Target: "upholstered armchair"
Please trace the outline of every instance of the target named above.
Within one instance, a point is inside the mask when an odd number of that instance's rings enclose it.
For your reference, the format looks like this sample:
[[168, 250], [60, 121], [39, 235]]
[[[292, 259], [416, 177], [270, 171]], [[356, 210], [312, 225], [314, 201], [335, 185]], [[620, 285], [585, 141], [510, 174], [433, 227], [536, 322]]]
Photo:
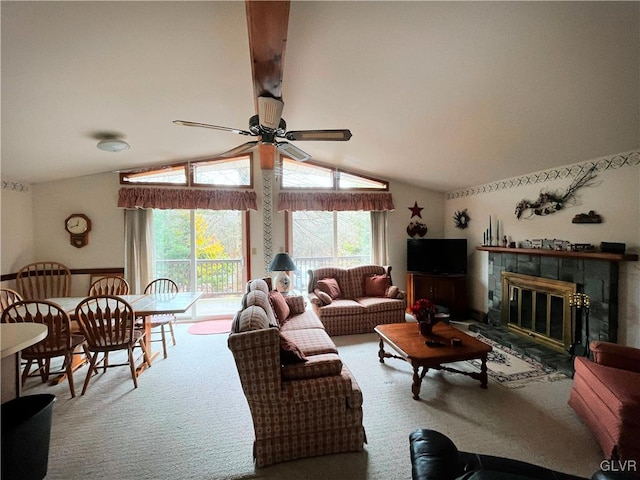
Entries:
[[624, 460], [640, 460], [640, 349], [607, 342], [593, 341], [589, 344], [593, 360], [583, 357], [576, 357], [574, 363], [575, 372], [573, 385], [568, 403], [589, 427], [596, 438], [606, 458]]

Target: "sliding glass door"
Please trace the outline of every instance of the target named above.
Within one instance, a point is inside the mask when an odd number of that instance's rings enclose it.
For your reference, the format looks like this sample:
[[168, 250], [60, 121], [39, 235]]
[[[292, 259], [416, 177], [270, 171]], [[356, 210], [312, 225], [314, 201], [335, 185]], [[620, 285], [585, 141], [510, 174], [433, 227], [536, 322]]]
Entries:
[[193, 314], [197, 319], [227, 317], [234, 314], [239, 308], [243, 288], [247, 278], [244, 256], [244, 212], [216, 210], [153, 210], [153, 217], [155, 260], [155, 277], [167, 277], [173, 279], [179, 286], [181, 290], [203, 292], [203, 296], [196, 304]]

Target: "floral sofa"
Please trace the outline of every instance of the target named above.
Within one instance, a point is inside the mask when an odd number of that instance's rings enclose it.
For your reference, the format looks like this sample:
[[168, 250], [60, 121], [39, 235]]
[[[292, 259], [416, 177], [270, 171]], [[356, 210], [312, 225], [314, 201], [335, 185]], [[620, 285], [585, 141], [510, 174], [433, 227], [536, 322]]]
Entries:
[[305, 310], [305, 299], [301, 296], [282, 296], [279, 292], [271, 291], [265, 280], [253, 280], [248, 283], [247, 292], [243, 297], [242, 308], [236, 315], [228, 339], [228, 346], [234, 357], [243, 390], [252, 416], [255, 436], [253, 454], [257, 466], [262, 467], [278, 462], [319, 455], [361, 451], [366, 440], [362, 419], [362, 392], [348, 368], [342, 363], [335, 345], [312, 310]]
[[397, 287], [392, 285], [389, 266], [366, 265], [348, 268], [332, 267], [323, 267], [309, 271], [308, 296], [315, 312], [330, 336], [339, 335], [369, 333], [379, 324], [396, 323], [405, 322], [406, 300], [406, 293]]

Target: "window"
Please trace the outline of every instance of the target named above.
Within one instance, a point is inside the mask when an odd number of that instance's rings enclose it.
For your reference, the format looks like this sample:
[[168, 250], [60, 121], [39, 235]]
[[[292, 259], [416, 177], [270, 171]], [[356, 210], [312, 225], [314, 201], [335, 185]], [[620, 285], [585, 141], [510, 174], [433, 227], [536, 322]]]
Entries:
[[138, 184], [161, 185], [165, 184], [170, 185], [187, 185], [186, 163], [181, 165], [167, 166], [150, 169], [140, 169], [128, 172], [124, 172], [120, 174], [120, 184]]
[[282, 158], [282, 175], [281, 186], [282, 190], [295, 189], [350, 190], [388, 191], [388, 182], [342, 171], [334, 167], [331, 167], [308, 161], [306, 162], [299, 162], [286, 158]]
[[372, 190], [388, 190], [388, 183], [343, 172], [337, 172], [338, 182], [338, 189], [345, 190], [359, 190], [363, 189]]
[[292, 246], [291, 253], [296, 264], [297, 270], [293, 279], [294, 289], [305, 291], [308, 283], [308, 270], [330, 265], [335, 266], [348, 267], [371, 263], [371, 255], [372, 249], [370, 212], [362, 211], [329, 212], [319, 211], [298, 211], [291, 213], [291, 230]]
[[293, 280], [294, 289], [305, 291], [308, 283], [308, 270], [326, 266], [349, 267], [373, 263], [372, 220], [372, 210], [384, 210], [393, 209], [391, 195], [388, 191], [388, 182], [367, 177], [310, 161], [299, 162], [283, 157], [281, 169], [281, 191], [278, 204], [279, 209], [288, 211], [290, 228], [287, 238], [292, 239], [289, 248], [297, 267]]
[[332, 170], [328, 168], [315, 165], [309, 162], [297, 162], [284, 158], [283, 161], [282, 184], [282, 189], [296, 188], [333, 189], [333, 179], [334, 175]]
[[120, 184], [183, 186], [208, 186], [242, 188], [252, 188], [252, 158], [251, 153], [243, 156], [229, 159], [225, 158], [208, 159], [156, 167], [137, 169], [120, 173]]
[[192, 184], [200, 186], [210, 185], [228, 187], [251, 187], [251, 161], [249, 157], [244, 157], [225, 160], [217, 160], [194, 162], [191, 164], [193, 177]]

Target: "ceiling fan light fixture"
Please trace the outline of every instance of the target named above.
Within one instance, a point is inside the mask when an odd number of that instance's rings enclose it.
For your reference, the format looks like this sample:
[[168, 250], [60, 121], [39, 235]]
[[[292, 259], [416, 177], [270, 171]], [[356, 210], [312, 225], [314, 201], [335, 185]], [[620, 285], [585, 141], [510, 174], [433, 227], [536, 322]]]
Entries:
[[260, 125], [264, 128], [269, 129], [274, 131], [278, 129], [280, 124], [280, 121], [284, 105], [283, 101], [275, 98], [260, 96], [258, 99], [258, 109]]
[[311, 155], [308, 154], [294, 145], [287, 142], [282, 142], [277, 144], [277, 148], [279, 152], [283, 154], [288, 156], [294, 160], [303, 162], [311, 159]]
[[122, 140], [116, 139], [104, 139], [99, 141], [97, 145], [98, 149], [109, 152], [120, 152], [129, 149], [130, 147], [128, 143]]

